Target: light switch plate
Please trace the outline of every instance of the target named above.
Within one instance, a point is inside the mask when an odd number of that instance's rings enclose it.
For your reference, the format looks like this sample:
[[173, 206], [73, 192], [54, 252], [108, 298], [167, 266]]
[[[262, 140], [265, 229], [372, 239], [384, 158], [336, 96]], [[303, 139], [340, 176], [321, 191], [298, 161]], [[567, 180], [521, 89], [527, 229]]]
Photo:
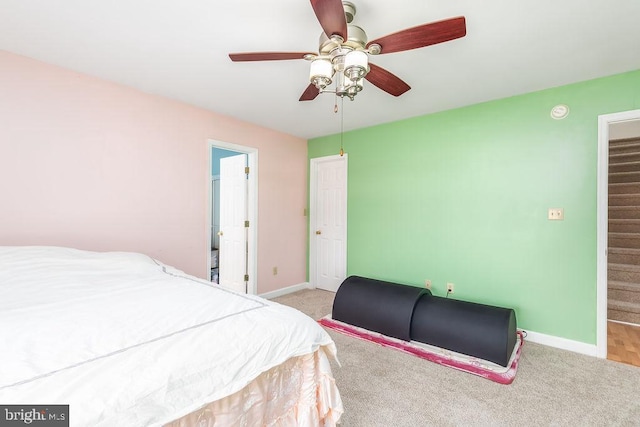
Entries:
[[548, 213], [548, 219], [551, 220], [563, 220], [564, 218], [564, 212], [563, 208], [549, 208]]

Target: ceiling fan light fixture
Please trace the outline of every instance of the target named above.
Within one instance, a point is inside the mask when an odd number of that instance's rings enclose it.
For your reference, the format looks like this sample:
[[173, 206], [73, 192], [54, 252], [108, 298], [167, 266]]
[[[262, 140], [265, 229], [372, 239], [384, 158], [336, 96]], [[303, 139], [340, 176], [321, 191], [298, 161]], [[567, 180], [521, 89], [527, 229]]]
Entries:
[[363, 89], [363, 82], [364, 80], [365, 79], [361, 78], [357, 80], [350, 80], [350, 84], [346, 87], [346, 94], [353, 102], [355, 95]]
[[346, 1], [342, 1], [343, 6], [346, 20], [347, 23], [351, 23], [353, 20], [356, 13], [356, 8], [354, 4], [350, 2]]
[[[371, 84], [393, 96], [400, 96], [412, 88], [394, 74], [379, 66], [368, 61], [368, 55], [386, 54], [417, 49], [449, 41], [466, 36], [466, 20], [464, 16], [460, 16], [424, 24], [409, 28], [369, 41], [364, 29], [352, 23], [357, 9], [352, 2], [341, 0], [311, 0], [311, 5], [322, 30], [320, 35], [318, 53], [298, 52], [250, 52], [229, 54], [231, 61], [267, 61], [297, 59], [303, 59], [311, 62], [309, 78], [310, 82], [299, 100], [304, 101], [314, 100], [320, 93], [332, 93], [341, 98], [348, 97], [352, 100], [363, 88], [363, 79], [368, 80]], [[334, 83], [335, 89], [327, 88]]]
[[352, 80], [355, 81], [362, 79], [369, 72], [368, 57], [367, 53], [363, 51], [359, 50], [352, 50], [346, 54], [344, 61], [344, 72], [347, 77]]
[[332, 83], [333, 70], [333, 66], [330, 60], [323, 58], [316, 58], [311, 62], [310, 71], [310, 82], [316, 86], [319, 90], [323, 90], [324, 88]]
[[335, 76], [335, 80], [336, 84], [335, 93], [338, 96], [342, 98], [347, 97], [353, 101], [356, 95], [363, 89], [363, 85], [364, 79], [362, 78], [354, 80], [350, 79], [344, 72], [338, 71]]
[[351, 88], [353, 84], [351, 80], [342, 72], [336, 72], [336, 84], [335, 91], [336, 95], [342, 98], [346, 96], [353, 100], [353, 98], [357, 92]]

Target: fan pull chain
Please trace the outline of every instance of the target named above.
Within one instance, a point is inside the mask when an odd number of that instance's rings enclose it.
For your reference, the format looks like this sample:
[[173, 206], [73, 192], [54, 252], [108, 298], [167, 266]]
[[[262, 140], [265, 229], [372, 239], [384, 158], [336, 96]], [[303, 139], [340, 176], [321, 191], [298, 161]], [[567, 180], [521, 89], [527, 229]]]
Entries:
[[[341, 158], [344, 154], [343, 145], [343, 132], [344, 112], [344, 97], [342, 97], [341, 100], [341, 124], [340, 143], [340, 154]], [[337, 104], [336, 102], [336, 106], [337, 108]]]

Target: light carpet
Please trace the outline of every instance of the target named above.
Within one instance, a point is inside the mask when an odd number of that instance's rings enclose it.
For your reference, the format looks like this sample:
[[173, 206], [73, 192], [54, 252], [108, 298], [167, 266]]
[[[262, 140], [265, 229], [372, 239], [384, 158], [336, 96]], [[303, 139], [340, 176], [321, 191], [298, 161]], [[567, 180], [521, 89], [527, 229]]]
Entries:
[[[337, 345], [341, 367], [334, 364], [332, 368], [345, 408], [341, 426], [349, 427], [500, 426], [640, 426], [640, 368], [528, 342], [524, 347], [515, 381], [510, 385], [502, 385], [368, 342], [353, 338], [328, 330]], [[331, 312], [334, 293], [317, 290], [302, 290], [273, 300], [298, 309], [317, 320]]]

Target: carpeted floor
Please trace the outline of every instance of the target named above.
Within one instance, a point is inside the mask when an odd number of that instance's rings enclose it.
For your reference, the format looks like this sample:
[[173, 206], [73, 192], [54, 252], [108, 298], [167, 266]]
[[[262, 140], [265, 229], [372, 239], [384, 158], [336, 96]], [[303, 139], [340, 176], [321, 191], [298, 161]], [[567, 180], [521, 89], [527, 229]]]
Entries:
[[[516, 380], [510, 385], [503, 385], [367, 342], [344, 336], [329, 329], [330, 334], [336, 343], [342, 368], [333, 363], [333, 372], [342, 397], [345, 409], [341, 425], [345, 427], [502, 426], [640, 426], [640, 368], [607, 360], [599, 359], [528, 342], [524, 346]], [[294, 307], [316, 319], [330, 313], [335, 293], [318, 290], [305, 290], [274, 299], [280, 303]]]

